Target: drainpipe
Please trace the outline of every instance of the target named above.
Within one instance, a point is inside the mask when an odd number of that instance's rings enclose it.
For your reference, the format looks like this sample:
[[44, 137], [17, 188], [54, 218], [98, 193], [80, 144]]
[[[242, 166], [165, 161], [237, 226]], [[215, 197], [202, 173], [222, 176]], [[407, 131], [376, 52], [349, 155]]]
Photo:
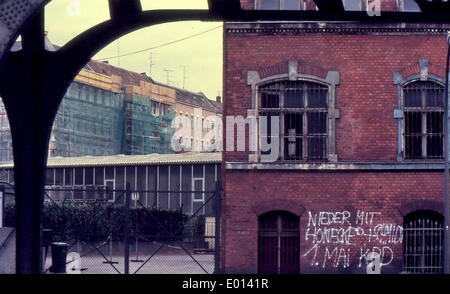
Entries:
[[449, 197], [449, 189], [448, 185], [449, 181], [449, 143], [448, 145], [449, 136], [448, 132], [449, 130], [448, 126], [449, 120], [448, 122], [449, 115], [448, 111], [449, 105], [449, 70], [450, 48], [450, 30], [447, 33], [447, 48], [446, 71], [445, 96], [444, 103], [444, 117], [445, 115], [444, 132], [444, 273], [449, 275], [450, 271], [450, 249], [449, 226], [450, 220]]

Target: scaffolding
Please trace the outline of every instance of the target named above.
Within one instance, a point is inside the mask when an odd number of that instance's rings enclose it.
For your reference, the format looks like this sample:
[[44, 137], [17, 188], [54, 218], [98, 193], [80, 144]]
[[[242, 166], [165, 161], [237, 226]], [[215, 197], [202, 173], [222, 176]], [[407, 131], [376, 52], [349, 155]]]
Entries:
[[171, 126], [171, 122], [175, 115], [175, 111], [171, 110], [171, 105], [150, 99], [149, 97], [133, 93], [125, 95], [125, 103], [126, 115], [125, 122], [127, 155], [135, 155], [157, 153], [163, 154], [172, 153], [171, 148], [171, 140], [173, 133]]
[[[77, 76], [68, 88], [59, 108], [53, 126], [49, 147], [49, 157], [103, 156], [120, 154], [137, 155], [156, 153], [166, 154], [173, 153], [171, 146], [171, 141], [174, 131], [171, 127], [171, 122], [175, 115], [174, 107], [176, 100], [175, 90], [152, 82], [145, 76], [113, 67], [102, 63], [89, 63]], [[13, 154], [12, 141], [9, 124], [4, 105], [0, 99], [0, 162], [9, 162], [13, 160]]]
[[124, 125], [123, 94], [110, 91], [76, 82], [72, 82], [62, 102], [57, 114], [53, 128], [50, 147], [50, 155], [70, 157], [86, 155], [93, 155], [97, 156], [106, 155], [111, 155], [123, 153], [123, 131]]
[[[61, 104], [54, 122], [49, 149], [49, 157], [73, 157], [90, 155], [95, 156], [100, 156], [121, 154], [136, 155], [159, 153], [163, 154], [172, 153], [171, 141], [174, 131], [171, 127], [171, 122], [175, 115], [172, 105], [140, 94], [125, 94], [121, 91], [117, 92], [85, 83], [74, 81], [69, 87]], [[12, 161], [12, 143], [8, 119], [3, 105], [0, 100], [0, 162], [7, 162]]]

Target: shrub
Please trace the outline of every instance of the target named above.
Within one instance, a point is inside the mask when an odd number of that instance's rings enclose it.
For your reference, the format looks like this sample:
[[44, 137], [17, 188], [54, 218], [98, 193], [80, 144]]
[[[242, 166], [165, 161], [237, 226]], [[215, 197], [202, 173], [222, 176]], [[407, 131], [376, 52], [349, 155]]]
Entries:
[[[50, 202], [44, 204], [43, 215], [43, 227], [46, 229], [51, 229], [50, 237], [50, 241], [60, 241], [69, 242], [78, 239], [84, 241], [97, 241], [104, 240], [111, 235], [114, 239], [119, 240], [122, 238], [127, 211], [125, 207], [121, 205], [109, 204], [101, 203], [67, 202], [60, 204]], [[168, 241], [181, 240], [187, 216], [179, 211], [174, 211], [140, 208], [129, 208], [129, 227], [132, 232], [143, 236], [148, 240], [163, 240]], [[15, 209], [14, 205], [9, 205], [5, 207], [5, 225], [13, 227], [15, 223]]]

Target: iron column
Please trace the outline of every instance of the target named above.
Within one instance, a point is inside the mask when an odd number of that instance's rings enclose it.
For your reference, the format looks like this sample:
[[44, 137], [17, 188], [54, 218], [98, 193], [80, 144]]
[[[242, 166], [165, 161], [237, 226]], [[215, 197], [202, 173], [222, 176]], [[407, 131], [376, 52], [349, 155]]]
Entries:
[[444, 107], [444, 124], [443, 128], [444, 134], [444, 274], [449, 274], [450, 273], [449, 236], [449, 223], [450, 219], [449, 202], [449, 189], [448, 185], [449, 181], [449, 157], [448, 142], [449, 136], [448, 119], [449, 115], [448, 111], [449, 105], [448, 106], [449, 94], [449, 69], [450, 47], [450, 30], [447, 33], [447, 44], [446, 75]]

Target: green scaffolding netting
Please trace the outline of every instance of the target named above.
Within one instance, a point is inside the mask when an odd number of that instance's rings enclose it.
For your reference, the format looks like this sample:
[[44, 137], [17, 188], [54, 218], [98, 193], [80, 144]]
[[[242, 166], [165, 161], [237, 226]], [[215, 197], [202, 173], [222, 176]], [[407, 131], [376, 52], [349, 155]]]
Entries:
[[[137, 155], [155, 153], [171, 153], [171, 138], [174, 132], [171, 126], [171, 121], [176, 114], [170, 105], [158, 102], [148, 97], [134, 94], [128, 95], [113, 92], [76, 82], [72, 82], [59, 108], [53, 127], [49, 151], [50, 156], [58, 156], [69, 157], [89, 155], [97, 156], [121, 154]], [[12, 161], [12, 143], [7, 116], [2, 102], [0, 100], [0, 162]]]

